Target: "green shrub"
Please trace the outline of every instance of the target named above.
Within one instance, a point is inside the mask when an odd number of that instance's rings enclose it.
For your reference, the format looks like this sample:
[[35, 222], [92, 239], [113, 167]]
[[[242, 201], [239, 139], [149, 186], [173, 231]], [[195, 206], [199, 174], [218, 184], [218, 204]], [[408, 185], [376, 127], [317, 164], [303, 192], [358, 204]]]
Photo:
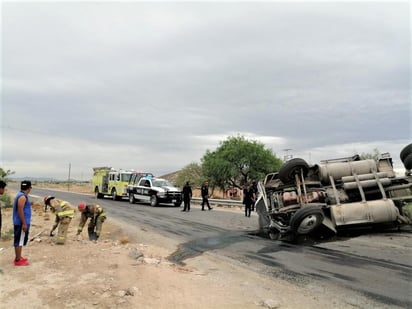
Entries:
[[13, 239], [14, 235], [14, 229], [12, 228], [7, 231], [3, 232], [2, 231], [1, 238], [3, 241], [7, 241]]
[[10, 195], [6, 193], [2, 194], [4, 195], [0, 195], [0, 206], [3, 208], [12, 208], [13, 204], [12, 203], [12, 199]]

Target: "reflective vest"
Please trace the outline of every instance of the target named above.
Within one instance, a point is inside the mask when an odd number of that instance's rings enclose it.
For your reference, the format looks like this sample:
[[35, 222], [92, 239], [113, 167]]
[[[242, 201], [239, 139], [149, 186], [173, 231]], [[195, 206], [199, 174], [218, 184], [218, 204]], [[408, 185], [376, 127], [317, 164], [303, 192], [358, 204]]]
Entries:
[[85, 224], [89, 217], [91, 219], [93, 224], [95, 225], [99, 217], [106, 217], [106, 213], [102, 207], [98, 205], [86, 205], [86, 210], [81, 213], [81, 217], [80, 222], [78, 228], [78, 232], [82, 232], [82, 230]]
[[56, 216], [60, 218], [67, 217], [73, 218], [75, 213], [73, 208], [71, 207], [69, 203], [65, 201], [61, 201], [59, 205], [56, 208]]

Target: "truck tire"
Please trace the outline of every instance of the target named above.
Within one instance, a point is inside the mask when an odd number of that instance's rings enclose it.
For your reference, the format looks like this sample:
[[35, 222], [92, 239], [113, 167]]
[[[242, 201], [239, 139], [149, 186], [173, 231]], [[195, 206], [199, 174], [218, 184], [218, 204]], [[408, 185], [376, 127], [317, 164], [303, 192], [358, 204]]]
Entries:
[[150, 205], [153, 207], [158, 206], [158, 200], [156, 195], [151, 195], [150, 198]]
[[304, 206], [297, 211], [293, 216], [290, 222], [290, 226], [293, 232], [297, 235], [306, 235], [312, 232], [318, 228], [322, 223], [324, 218], [324, 214], [321, 208], [317, 206], [307, 205], [309, 206]]
[[135, 204], [136, 201], [134, 196], [133, 193], [129, 193], [129, 203], [131, 204]]
[[103, 194], [99, 192], [99, 188], [96, 186], [94, 191], [95, 195], [95, 197], [99, 199], [103, 197]]
[[412, 153], [412, 143], [408, 145], [403, 148], [400, 153], [400, 158], [403, 163], [404, 163], [404, 162], [408, 156]]
[[306, 177], [308, 173], [309, 169], [309, 166], [306, 161], [300, 158], [294, 158], [284, 163], [282, 167], [280, 169], [278, 174], [279, 178], [284, 184], [293, 183], [295, 179], [295, 174], [301, 175], [300, 174], [302, 169], [303, 173], [303, 176]]
[[406, 157], [405, 158], [403, 162], [405, 169], [410, 170], [412, 170], [412, 153], [411, 153]]
[[174, 206], [179, 207], [181, 206], [182, 202], [183, 201], [178, 201], [174, 203]]

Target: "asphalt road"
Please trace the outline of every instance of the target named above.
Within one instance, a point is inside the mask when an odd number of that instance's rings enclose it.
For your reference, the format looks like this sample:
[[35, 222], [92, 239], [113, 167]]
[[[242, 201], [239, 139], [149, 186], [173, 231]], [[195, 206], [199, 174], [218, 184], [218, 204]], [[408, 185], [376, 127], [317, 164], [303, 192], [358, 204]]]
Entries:
[[[327, 242], [295, 245], [263, 238], [257, 234], [258, 224], [256, 213], [250, 218], [245, 217], [241, 211], [227, 211], [215, 208], [211, 211], [201, 211], [199, 205], [192, 205], [191, 213], [181, 212], [181, 208], [170, 206], [151, 207], [146, 204], [129, 204], [127, 200], [121, 201], [113, 201], [109, 199], [99, 199], [98, 203], [107, 210], [108, 216], [132, 225], [149, 227], [158, 233], [178, 241], [180, 245], [178, 249], [170, 258], [173, 262], [184, 264], [185, 259], [202, 254], [214, 254], [233, 263], [238, 263], [263, 275], [286, 280], [301, 286], [310, 287], [322, 286], [344, 291], [354, 291], [386, 307], [397, 308], [412, 308], [412, 284], [410, 280], [412, 273], [412, 233], [408, 231], [396, 232], [392, 231], [345, 238], [337, 238]], [[97, 203], [94, 195], [86, 195], [33, 188], [32, 194], [38, 196], [55, 195], [76, 205], [80, 202]]]

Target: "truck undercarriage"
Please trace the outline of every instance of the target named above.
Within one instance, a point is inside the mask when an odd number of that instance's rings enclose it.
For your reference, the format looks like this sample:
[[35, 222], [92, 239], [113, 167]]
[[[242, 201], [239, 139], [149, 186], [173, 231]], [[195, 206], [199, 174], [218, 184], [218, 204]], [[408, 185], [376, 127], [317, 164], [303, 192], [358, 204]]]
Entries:
[[309, 166], [303, 159], [297, 158], [287, 161], [278, 172], [267, 175], [264, 181], [258, 184], [259, 198], [256, 204], [256, 209], [259, 215], [260, 228], [273, 239], [292, 241], [301, 235], [310, 235], [322, 229], [330, 235], [336, 234], [343, 230], [367, 227], [399, 227], [403, 225], [412, 225], [412, 177], [410, 171], [412, 167], [406, 159], [412, 156], [411, 143], [401, 153], [401, 159], [405, 166], [406, 170], [405, 176], [397, 177], [393, 169], [392, 158], [387, 154], [382, 154], [378, 160], [369, 159], [363, 160], [358, 156], [323, 161], [317, 165]]

